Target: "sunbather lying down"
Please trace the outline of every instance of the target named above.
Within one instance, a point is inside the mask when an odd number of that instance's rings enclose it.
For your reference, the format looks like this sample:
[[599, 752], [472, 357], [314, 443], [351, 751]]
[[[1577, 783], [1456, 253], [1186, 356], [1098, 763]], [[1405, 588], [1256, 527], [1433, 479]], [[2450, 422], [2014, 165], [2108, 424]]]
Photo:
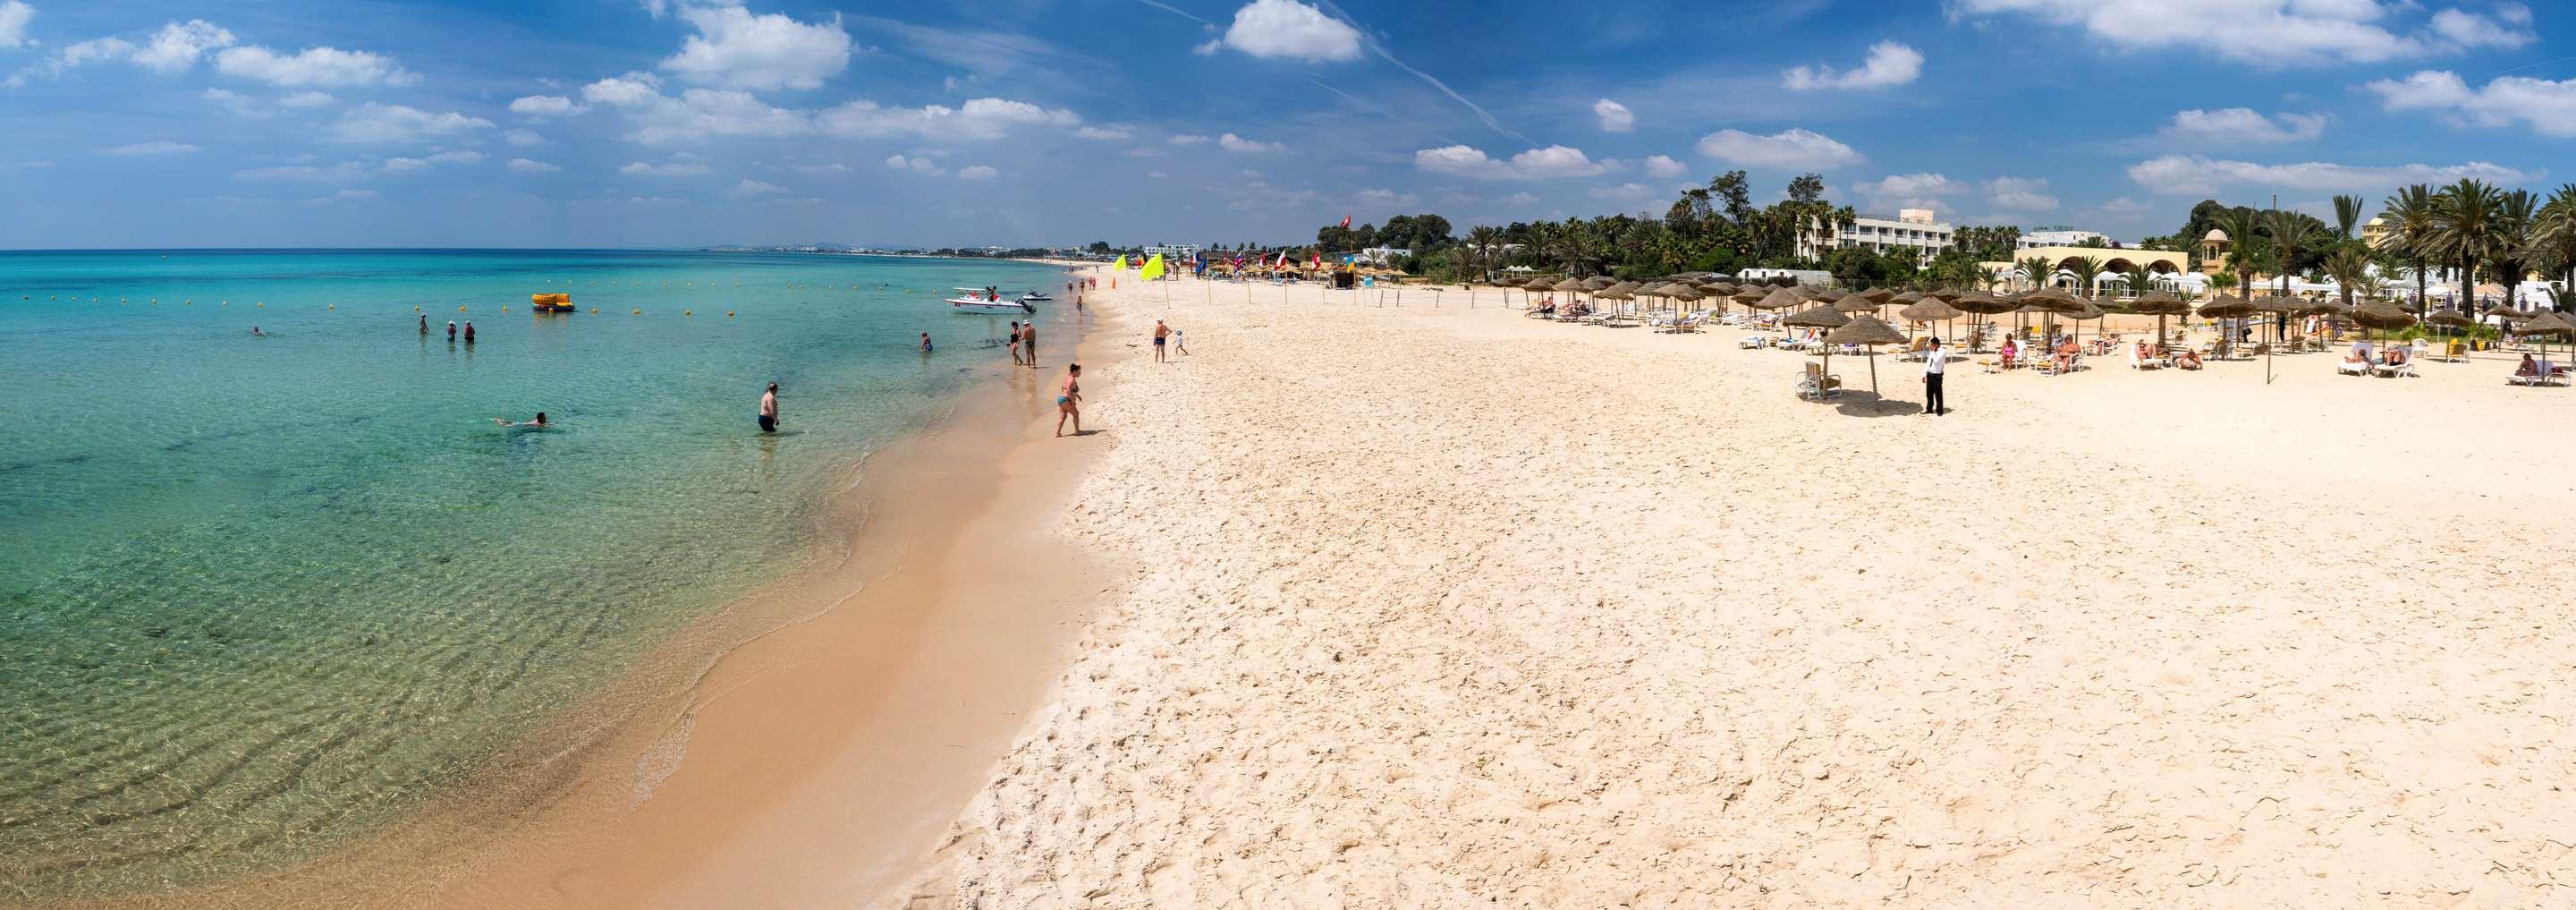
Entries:
[[2174, 363], [2177, 368], [2195, 370], [2201, 369], [2203, 365], [2201, 357], [2196, 351], [2186, 348], [2174, 355]]

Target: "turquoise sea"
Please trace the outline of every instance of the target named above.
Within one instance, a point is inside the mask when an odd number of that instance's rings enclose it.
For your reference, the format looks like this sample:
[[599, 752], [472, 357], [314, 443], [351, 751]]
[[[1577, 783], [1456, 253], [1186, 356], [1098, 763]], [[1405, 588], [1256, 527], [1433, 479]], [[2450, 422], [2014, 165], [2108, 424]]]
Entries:
[[[1063, 289], [1059, 270], [1025, 263], [813, 255], [613, 251], [182, 251], [0, 253], [0, 898], [98, 894], [195, 881], [306, 860], [415, 808], [606, 681], [674, 630], [779, 576], [814, 553], [815, 508], [866, 451], [932, 418], [1004, 354], [983, 347], [1002, 319], [951, 316], [939, 301], [953, 285]], [[762, 437], [753, 420], [763, 384], [781, 382], [785, 433]], [[532, 314], [530, 293], [569, 292], [579, 314]], [[540, 411], [557, 425], [539, 432], [496, 426]], [[478, 329], [473, 346], [445, 340], [449, 319]]]

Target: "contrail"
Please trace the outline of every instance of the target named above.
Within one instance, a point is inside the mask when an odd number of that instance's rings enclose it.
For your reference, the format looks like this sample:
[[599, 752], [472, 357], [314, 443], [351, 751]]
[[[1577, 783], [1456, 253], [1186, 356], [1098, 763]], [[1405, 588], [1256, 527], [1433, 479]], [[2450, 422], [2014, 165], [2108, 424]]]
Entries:
[[[1399, 123], [1410, 123], [1380, 106], [1351, 95], [1323, 82], [1310, 74], [1309, 82], [1347, 100], [1365, 109]], [[1461, 145], [1465, 144], [1437, 131], [1428, 131], [1436, 138], [1453, 145]]]
[[1214, 26], [1214, 23], [1183, 10], [1156, 0], [1136, 0], [1142, 4], [1181, 16], [1204, 25]]
[[1528, 137], [1501, 125], [1498, 119], [1436, 78], [1405, 63], [1385, 49], [1372, 33], [1347, 14], [1331, 0], [1318, 0], [1328, 12], [1352, 25], [1366, 43], [1369, 50], [1388, 62], [1419, 78], [1475, 113], [1485, 125], [1496, 132], [1516, 139], [1530, 146], [1536, 146], [1536, 142]]

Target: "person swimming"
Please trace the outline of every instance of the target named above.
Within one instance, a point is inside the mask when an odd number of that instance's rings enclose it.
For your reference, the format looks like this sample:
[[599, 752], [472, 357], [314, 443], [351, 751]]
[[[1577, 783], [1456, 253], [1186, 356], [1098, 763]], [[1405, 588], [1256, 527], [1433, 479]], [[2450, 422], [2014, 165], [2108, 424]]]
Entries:
[[250, 334], [256, 337], [267, 337], [267, 334], [263, 332], [259, 326], [255, 325], [250, 330]]
[[499, 425], [505, 427], [540, 429], [547, 428], [551, 425], [545, 412], [537, 412], [532, 420], [524, 422], [516, 422], [498, 418], [493, 418], [494, 422]]

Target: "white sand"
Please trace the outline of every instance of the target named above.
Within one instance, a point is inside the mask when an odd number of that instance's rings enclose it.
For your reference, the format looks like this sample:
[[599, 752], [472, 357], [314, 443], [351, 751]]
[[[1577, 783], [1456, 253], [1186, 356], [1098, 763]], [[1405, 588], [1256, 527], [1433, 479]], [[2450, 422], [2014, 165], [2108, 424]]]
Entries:
[[[1188, 283], [1105, 298], [1136, 327], [1168, 315], [1195, 352], [1172, 366], [1131, 359], [1087, 415], [1110, 450], [1066, 514], [1067, 532], [1116, 560], [1151, 567], [1108, 598], [1055, 693], [937, 853], [921, 887], [882, 901], [1032, 910], [1063, 907], [2576, 906], [2576, 623], [2569, 614], [2576, 487], [2563, 465], [2576, 390], [2508, 388], [2506, 361], [2425, 365], [2422, 380], [2335, 377], [2331, 354], [2281, 358], [2282, 381], [2266, 387], [2260, 361], [2138, 375], [2111, 358], [2071, 378], [1952, 370], [1949, 417], [1919, 416], [1919, 368], [1882, 358], [1879, 381], [1901, 405], [1793, 400], [1797, 355], [1735, 349], [1736, 330], [1683, 337], [1536, 322], [1449, 291], [1444, 309], [1315, 303]], [[1867, 364], [1836, 357], [1833, 369], [1866, 393]]]

